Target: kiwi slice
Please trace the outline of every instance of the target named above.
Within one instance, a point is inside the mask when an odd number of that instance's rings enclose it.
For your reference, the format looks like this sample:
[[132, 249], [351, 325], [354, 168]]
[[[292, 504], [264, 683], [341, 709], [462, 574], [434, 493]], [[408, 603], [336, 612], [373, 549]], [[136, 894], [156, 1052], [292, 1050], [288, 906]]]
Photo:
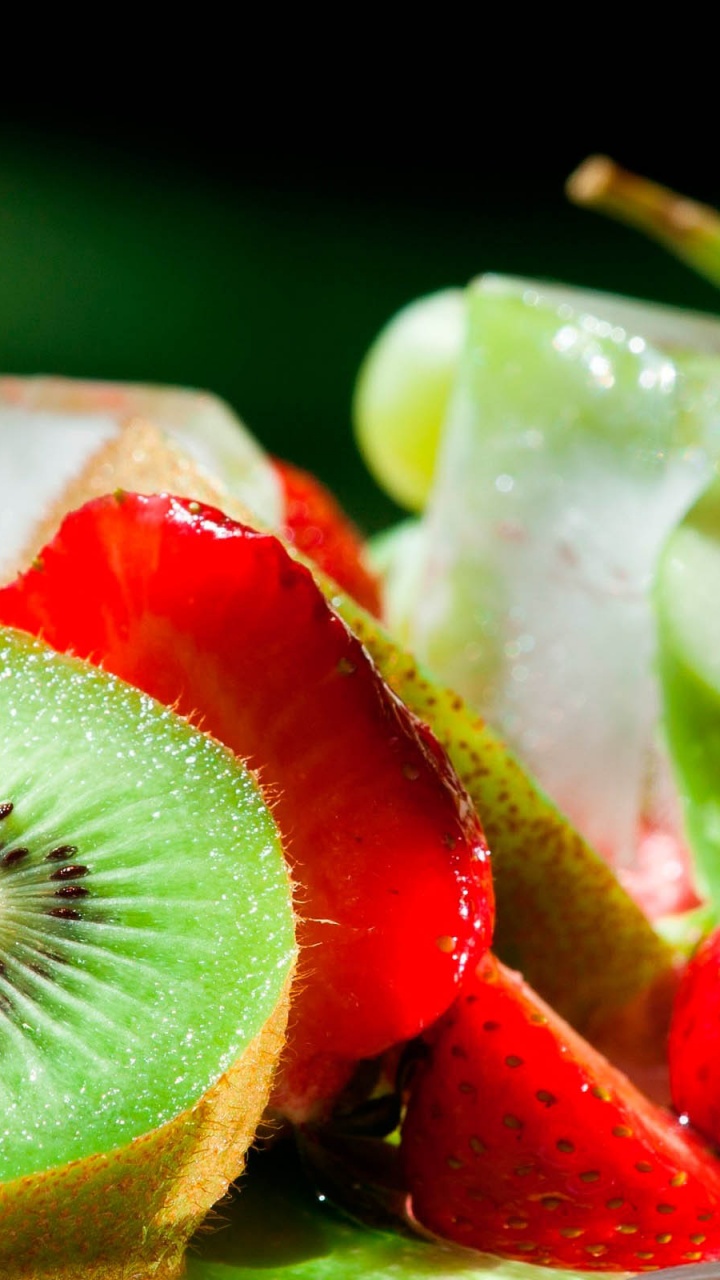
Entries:
[[274, 823], [253, 777], [227, 750], [164, 707], [104, 672], [54, 651], [21, 632], [0, 631], [0, 1132], [0, 1274], [100, 1277], [177, 1275], [185, 1240], [199, 1219], [238, 1173], [266, 1101], [273, 1067], [282, 1046], [286, 988], [295, 953], [290, 887]]

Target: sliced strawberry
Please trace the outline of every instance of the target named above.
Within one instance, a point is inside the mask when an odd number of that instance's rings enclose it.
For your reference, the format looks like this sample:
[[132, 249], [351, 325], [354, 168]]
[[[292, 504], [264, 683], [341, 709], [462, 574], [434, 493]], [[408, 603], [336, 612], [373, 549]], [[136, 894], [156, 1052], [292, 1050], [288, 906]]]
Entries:
[[436, 1233], [480, 1250], [530, 1262], [586, 1269], [637, 1271], [720, 1257], [720, 1162], [668, 1112], [651, 1103], [537, 997], [522, 979], [488, 955], [468, 979], [465, 991], [429, 1035], [427, 1053], [412, 1084], [402, 1141], [403, 1157], [417, 1220]]
[[692, 1125], [714, 1142], [720, 1142], [720, 929], [716, 929], [701, 943], [686, 967], [679, 986], [674, 1005], [669, 1038], [670, 1079], [673, 1103], [679, 1113], [687, 1115]]
[[378, 1054], [396, 1041], [415, 1035], [453, 1002], [465, 964], [488, 944], [494, 908], [488, 857], [475, 812], [435, 740], [387, 688], [361, 646], [327, 604], [307, 570], [294, 562], [279, 543], [190, 500], [121, 494], [93, 502], [68, 517], [33, 569], [0, 593], [0, 616], [5, 623], [43, 634], [48, 643], [90, 659], [186, 714], [249, 761], [270, 793], [296, 881], [302, 963], [294, 1004], [282, 1099], [296, 1118], [308, 1113], [315, 1098], [330, 1094], [352, 1061]]
[[371, 572], [366, 562], [362, 535], [340, 506], [333, 494], [313, 475], [286, 461], [272, 459], [282, 485], [284, 501], [283, 532], [286, 539], [312, 560], [359, 603], [376, 616], [380, 615], [380, 593], [378, 580]]

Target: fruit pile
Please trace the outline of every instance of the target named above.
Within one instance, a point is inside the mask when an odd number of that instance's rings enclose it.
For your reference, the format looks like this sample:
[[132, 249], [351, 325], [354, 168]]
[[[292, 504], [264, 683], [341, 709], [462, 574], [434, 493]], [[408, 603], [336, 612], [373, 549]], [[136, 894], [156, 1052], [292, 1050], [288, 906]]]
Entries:
[[[720, 1010], [715, 742], [720, 732], [720, 684], [707, 605], [718, 572], [715, 409], [720, 325], [633, 304], [497, 279], [416, 307], [380, 338], [360, 377], [356, 403], [361, 441], [382, 478], [421, 515], [372, 549], [315, 479], [265, 454], [216, 400], [188, 392], [0, 378], [0, 445], [10, 482], [0, 597], [0, 693], [4, 779], [0, 802], [0, 1025], [6, 1122], [0, 1137], [0, 1276], [101, 1280], [238, 1280], [369, 1275], [542, 1276], [549, 1268], [632, 1273], [720, 1258], [720, 1071], [715, 1050]], [[186, 1251], [212, 1207], [234, 1225]], [[260, 1125], [240, 1198], [218, 1203], [241, 1173]]]

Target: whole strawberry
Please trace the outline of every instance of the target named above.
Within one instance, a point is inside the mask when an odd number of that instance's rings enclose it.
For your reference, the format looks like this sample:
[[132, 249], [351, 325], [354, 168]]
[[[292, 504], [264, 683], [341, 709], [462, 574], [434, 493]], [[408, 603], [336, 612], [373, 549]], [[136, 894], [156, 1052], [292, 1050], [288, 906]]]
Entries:
[[686, 1115], [694, 1127], [713, 1141], [720, 1142], [720, 929], [717, 929], [702, 942], [685, 969], [675, 1000], [669, 1038], [670, 1079], [673, 1103], [679, 1113]]
[[489, 955], [478, 966], [458, 1000], [427, 1038], [427, 1054], [413, 1079], [402, 1141], [403, 1160], [417, 1220], [433, 1232], [479, 1250], [530, 1262], [585, 1269], [637, 1271], [720, 1258], [720, 1162], [669, 1113], [651, 1103], [537, 997], [521, 979]]

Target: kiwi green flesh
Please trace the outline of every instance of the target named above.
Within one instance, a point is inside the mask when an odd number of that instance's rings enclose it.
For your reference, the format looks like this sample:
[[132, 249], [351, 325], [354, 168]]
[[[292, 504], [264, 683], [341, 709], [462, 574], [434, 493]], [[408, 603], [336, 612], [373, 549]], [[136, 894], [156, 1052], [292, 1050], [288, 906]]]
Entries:
[[3, 1181], [116, 1148], [172, 1119], [201, 1097], [252, 1041], [276, 1006], [295, 955], [290, 887], [277, 831], [254, 778], [225, 748], [193, 729], [171, 711], [100, 670], [60, 654], [17, 631], [0, 631], [0, 1171]]

